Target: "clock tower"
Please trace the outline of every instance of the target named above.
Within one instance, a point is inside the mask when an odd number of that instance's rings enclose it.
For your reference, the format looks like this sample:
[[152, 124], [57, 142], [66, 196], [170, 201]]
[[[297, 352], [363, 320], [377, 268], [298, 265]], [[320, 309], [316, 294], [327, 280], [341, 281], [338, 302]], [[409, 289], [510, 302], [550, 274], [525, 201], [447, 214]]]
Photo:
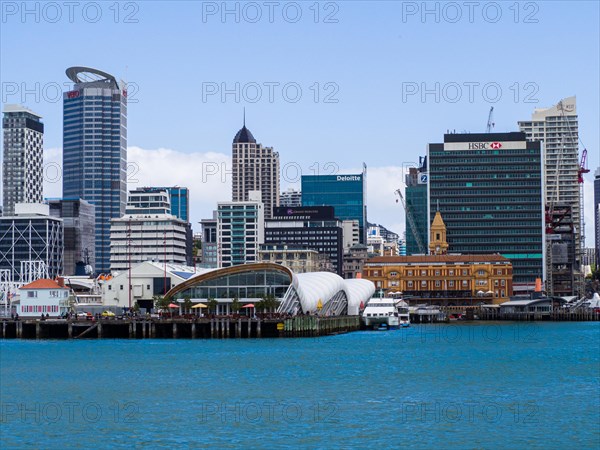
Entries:
[[433, 221], [430, 228], [430, 242], [429, 246], [430, 254], [435, 255], [439, 255], [446, 254], [449, 246], [446, 240], [446, 227], [441, 215], [439, 211], [437, 211]]

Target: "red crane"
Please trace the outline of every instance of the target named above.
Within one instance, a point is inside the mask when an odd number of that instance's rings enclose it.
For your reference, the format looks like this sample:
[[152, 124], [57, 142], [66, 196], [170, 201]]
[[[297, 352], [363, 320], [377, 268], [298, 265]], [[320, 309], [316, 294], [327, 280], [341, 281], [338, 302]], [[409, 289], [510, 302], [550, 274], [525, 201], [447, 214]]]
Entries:
[[587, 168], [587, 149], [583, 149], [580, 163], [580, 167], [578, 171], [578, 182], [583, 184], [584, 180], [583, 174], [591, 172], [589, 171], [591, 170]]

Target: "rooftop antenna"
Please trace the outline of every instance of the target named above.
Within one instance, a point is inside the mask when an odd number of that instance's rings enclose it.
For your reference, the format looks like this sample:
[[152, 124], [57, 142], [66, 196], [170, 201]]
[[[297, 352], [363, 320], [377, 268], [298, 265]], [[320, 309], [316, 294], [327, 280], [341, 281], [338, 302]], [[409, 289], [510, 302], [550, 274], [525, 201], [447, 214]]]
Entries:
[[243, 127], [247, 126], [245, 124], [245, 106], [243, 109]]
[[437, 210], [435, 211], [439, 212], [440, 211], [439, 208], [439, 198], [437, 201]]

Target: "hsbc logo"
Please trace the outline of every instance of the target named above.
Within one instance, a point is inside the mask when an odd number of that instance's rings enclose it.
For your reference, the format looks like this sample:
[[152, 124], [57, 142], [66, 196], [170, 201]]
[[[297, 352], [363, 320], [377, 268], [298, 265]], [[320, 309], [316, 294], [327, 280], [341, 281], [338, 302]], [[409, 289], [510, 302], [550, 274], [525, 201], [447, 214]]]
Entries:
[[498, 149], [502, 148], [502, 144], [499, 142], [470, 142], [472, 143], [468, 143], [468, 149], [471, 150], [492, 149]]

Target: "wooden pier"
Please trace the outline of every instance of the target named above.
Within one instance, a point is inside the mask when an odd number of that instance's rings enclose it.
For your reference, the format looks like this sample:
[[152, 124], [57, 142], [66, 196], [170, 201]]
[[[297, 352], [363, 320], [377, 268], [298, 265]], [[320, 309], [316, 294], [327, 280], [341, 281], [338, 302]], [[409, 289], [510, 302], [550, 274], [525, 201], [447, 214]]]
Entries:
[[342, 333], [361, 329], [359, 316], [326, 317], [306, 316], [298, 316], [286, 319], [256, 319], [223, 317], [191, 319], [123, 319], [105, 318], [96, 320], [36, 319], [4, 320], [0, 322], [0, 338], [33, 339], [113, 339], [117, 338], [128, 339], [152, 339], [156, 338], [179, 339], [261, 338], [290, 337], [315, 337]]

